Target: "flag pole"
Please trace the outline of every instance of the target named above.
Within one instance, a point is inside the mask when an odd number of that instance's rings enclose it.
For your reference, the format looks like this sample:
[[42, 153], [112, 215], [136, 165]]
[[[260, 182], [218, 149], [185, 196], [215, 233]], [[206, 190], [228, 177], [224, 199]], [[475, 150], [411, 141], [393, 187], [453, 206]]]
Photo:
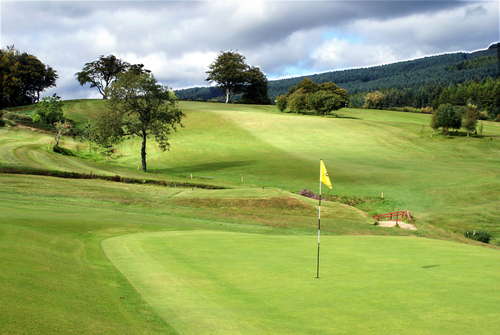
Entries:
[[319, 278], [319, 269], [320, 251], [320, 228], [321, 224], [320, 224], [321, 204], [321, 191], [322, 177], [322, 173], [321, 164], [322, 160], [320, 160], [320, 169], [319, 188], [319, 197], [318, 216], [318, 241], [317, 260], [317, 277], [315, 278]]

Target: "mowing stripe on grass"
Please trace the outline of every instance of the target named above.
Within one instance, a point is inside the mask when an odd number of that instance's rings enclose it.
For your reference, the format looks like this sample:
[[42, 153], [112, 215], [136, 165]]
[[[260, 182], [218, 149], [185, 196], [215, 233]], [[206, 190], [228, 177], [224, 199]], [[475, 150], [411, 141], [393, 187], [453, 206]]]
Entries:
[[181, 334], [245, 334], [262, 333], [313, 334], [317, 333], [370, 334], [469, 334], [481, 329], [481, 334], [494, 334], [500, 327], [500, 298], [498, 294], [500, 279], [500, 253], [496, 250], [429, 239], [389, 237], [324, 237], [322, 245], [322, 274], [320, 279], [315, 279], [315, 236], [277, 236], [206, 231], [188, 232], [163, 232], [127, 235], [104, 240], [102, 244], [106, 254], [155, 310]]

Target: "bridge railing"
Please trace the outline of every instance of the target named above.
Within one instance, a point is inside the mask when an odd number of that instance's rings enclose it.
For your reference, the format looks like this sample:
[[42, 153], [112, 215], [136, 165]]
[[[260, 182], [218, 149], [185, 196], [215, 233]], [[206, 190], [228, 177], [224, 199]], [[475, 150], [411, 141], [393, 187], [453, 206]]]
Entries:
[[385, 219], [385, 220], [396, 221], [404, 220], [405, 216], [409, 222], [410, 220], [411, 222], [411, 217], [409, 211], [398, 211], [396, 212], [386, 213], [373, 216], [374, 219], [378, 222]]

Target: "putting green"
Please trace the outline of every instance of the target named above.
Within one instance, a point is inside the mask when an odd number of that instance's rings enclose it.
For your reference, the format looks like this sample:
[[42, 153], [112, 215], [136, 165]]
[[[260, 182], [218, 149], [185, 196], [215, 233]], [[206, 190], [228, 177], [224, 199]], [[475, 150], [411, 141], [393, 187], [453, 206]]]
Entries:
[[157, 312], [181, 334], [393, 334], [469, 334], [473, 333], [494, 334], [500, 329], [500, 268], [500, 253], [496, 250], [436, 240], [418, 238], [362, 236], [321, 237], [320, 279], [316, 279], [316, 263], [317, 241], [315, 236], [278, 236], [207, 231], [161, 232], [126, 235], [104, 240], [102, 244], [107, 256]]

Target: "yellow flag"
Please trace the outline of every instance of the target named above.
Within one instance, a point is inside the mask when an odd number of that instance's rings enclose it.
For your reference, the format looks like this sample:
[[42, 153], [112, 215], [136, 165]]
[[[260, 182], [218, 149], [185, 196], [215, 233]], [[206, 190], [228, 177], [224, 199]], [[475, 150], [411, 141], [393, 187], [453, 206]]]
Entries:
[[320, 162], [320, 177], [321, 182], [328, 186], [331, 190], [332, 188], [332, 186], [329, 178], [328, 173], [324, 164], [322, 160]]

